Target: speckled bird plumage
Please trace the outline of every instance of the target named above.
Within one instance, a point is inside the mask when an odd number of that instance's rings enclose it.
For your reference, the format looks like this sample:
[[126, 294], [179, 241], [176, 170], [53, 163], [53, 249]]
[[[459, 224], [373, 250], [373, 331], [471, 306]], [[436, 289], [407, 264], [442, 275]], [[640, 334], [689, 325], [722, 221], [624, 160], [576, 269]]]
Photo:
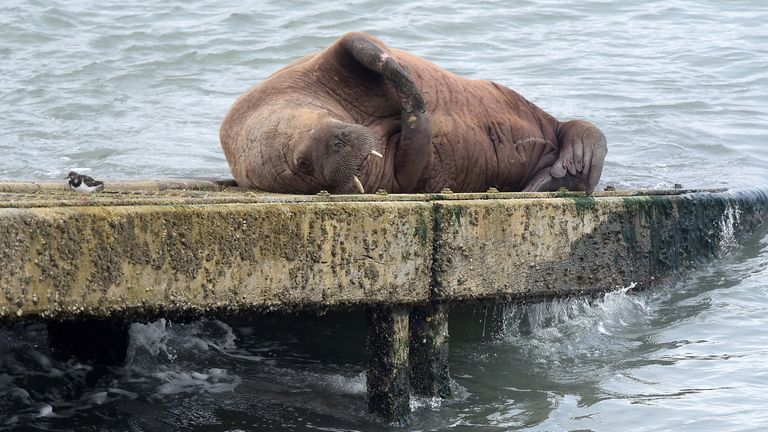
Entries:
[[73, 171], [71, 171], [68, 176], [69, 181], [68, 184], [70, 189], [79, 193], [88, 194], [95, 192], [101, 192], [104, 188], [104, 183], [96, 180], [89, 176], [79, 174]]

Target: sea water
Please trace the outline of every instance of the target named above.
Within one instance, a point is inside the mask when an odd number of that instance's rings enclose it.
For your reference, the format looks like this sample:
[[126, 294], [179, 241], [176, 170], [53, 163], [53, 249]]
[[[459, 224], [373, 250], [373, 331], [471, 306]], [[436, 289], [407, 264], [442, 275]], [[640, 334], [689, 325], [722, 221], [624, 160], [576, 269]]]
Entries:
[[[346, 31], [368, 31], [391, 45], [424, 56], [454, 73], [507, 85], [560, 119], [585, 118], [597, 124], [608, 136], [609, 152], [600, 187], [610, 184], [619, 188], [716, 187], [768, 186], [768, 8], [762, 0], [710, 1], [422, 1], [378, 0], [335, 2], [147, 1], [73, 1], [7, 0], [0, 5], [0, 180], [61, 180], [72, 169], [100, 178], [226, 177], [230, 174], [217, 140], [220, 121], [237, 96], [290, 61], [325, 47]], [[569, 299], [526, 305], [474, 305], [452, 312], [450, 364], [454, 397], [448, 400], [413, 398], [413, 415], [403, 430], [689, 430], [693, 431], [766, 430], [768, 419], [768, 229], [762, 229], [741, 247], [726, 237], [720, 259], [674, 283], [643, 292], [627, 288], [596, 298]], [[133, 324], [127, 364], [109, 369], [51, 355], [44, 324], [22, 324], [0, 328], [0, 430], [114, 431], [378, 430], [382, 427], [368, 415], [365, 402], [364, 314], [354, 311], [322, 317], [256, 316], [223, 321], [208, 319], [184, 323], [163, 320]]]

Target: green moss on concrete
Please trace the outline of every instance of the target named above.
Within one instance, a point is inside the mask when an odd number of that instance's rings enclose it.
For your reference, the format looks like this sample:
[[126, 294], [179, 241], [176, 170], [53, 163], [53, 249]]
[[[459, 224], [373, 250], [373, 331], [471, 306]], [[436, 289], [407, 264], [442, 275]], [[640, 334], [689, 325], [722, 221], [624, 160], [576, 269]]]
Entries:
[[430, 238], [430, 233], [432, 222], [425, 217], [419, 217], [416, 227], [416, 235], [420, 240], [422, 246], [427, 247], [429, 246]]
[[464, 207], [460, 205], [456, 205], [452, 206], [452, 212], [456, 225], [461, 226], [462, 222], [462, 217], [464, 213]]
[[596, 210], [597, 206], [596, 202], [593, 196], [587, 196], [582, 192], [559, 191], [552, 194], [558, 198], [566, 198], [572, 201], [576, 207], [577, 213], [581, 216], [588, 212], [592, 212]]
[[595, 199], [591, 197], [572, 197], [568, 198], [575, 203], [576, 209], [578, 214], [582, 216], [588, 212], [592, 212], [596, 210], [597, 206]]

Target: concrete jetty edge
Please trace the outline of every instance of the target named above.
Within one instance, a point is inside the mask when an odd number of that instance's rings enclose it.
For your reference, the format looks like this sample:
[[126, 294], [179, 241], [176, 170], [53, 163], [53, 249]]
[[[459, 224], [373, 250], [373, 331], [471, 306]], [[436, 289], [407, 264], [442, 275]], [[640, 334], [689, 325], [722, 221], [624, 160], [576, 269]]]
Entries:
[[578, 193], [514, 193], [383, 195], [276, 195], [238, 189], [225, 181], [191, 180], [145, 190], [130, 183], [84, 200], [57, 185], [50, 188], [0, 188], [0, 322], [28, 318], [61, 319], [91, 317], [151, 318], [157, 316], [219, 312], [324, 309], [353, 306], [379, 306], [492, 298], [506, 299], [587, 293], [631, 286], [646, 287], [668, 275], [678, 273], [719, 253], [721, 245], [749, 232], [766, 219], [768, 197], [763, 190], [724, 191], [608, 191], [588, 197]]

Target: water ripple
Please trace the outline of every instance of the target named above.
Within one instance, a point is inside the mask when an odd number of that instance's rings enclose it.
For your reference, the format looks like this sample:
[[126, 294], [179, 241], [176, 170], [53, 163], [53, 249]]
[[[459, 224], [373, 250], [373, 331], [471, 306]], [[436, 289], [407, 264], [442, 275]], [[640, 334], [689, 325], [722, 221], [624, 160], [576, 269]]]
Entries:
[[[290, 61], [327, 46], [346, 31], [369, 31], [396, 47], [406, 49], [470, 78], [491, 79], [510, 86], [559, 118], [590, 118], [607, 133], [610, 148], [602, 182], [622, 187], [708, 187], [768, 185], [768, 10], [760, 0], [624, 1], [499, 0], [418, 2], [369, 0], [322, 3], [264, 1], [256, 6], [230, 0], [115, 1], [9, 0], [0, 5], [0, 179], [61, 179], [71, 167], [80, 167], [97, 177], [229, 176], [218, 141], [218, 125], [237, 96]], [[451, 345], [457, 399], [439, 405], [418, 399], [414, 427], [423, 430], [477, 426], [539, 430], [581, 429], [620, 430], [633, 423], [651, 430], [677, 425], [676, 430], [764, 430], [768, 374], [764, 365], [766, 339], [768, 238], [764, 234], [753, 244], [727, 251], [724, 263], [656, 294], [619, 294], [594, 301], [574, 301], [507, 310], [506, 333], [493, 342]], [[229, 344], [232, 328], [200, 322], [145, 338], [128, 370], [106, 372], [49, 357], [42, 328], [0, 329], [0, 429], [33, 425], [43, 430], [65, 418], [79, 418], [86, 424], [102, 424], [105, 418], [143, 431], [170, 427], [153, 417], [172, 416], [177, 430], [227, 422], [229, 429], [259, 427], [364, 430], [373, 428], [362, 399], [362, 361], [352, 365], [308, 358], [297, 344]], [[146, 352], [153, 342], [161, 344], [176, 360]], [[199, 355], [204, 365], [188, 360]]]
[[[560, 1], [527, 1], [514, 4], [425, 1], [416, 7], [406, 2], [363, 1], [317, 5], [266, 2], [256, 9], [233, 2], [103, 2], [96, 8], [65, 2], [40, 2], [29, 0], [0, 5], [0, 35], [3, 39], [0, 90], [0, 130], [4, 130], [1, 145], [15, 156], [0, 160], [0, 178], [59, 177], [70, 162], [60, 157], [62, 148], [78, 146], [94, 150], [109, 147], [132, 157], [91, 160], [96, 176], [100, 171], [121, 178], [229, 174], [218, 144], [217, 129], [223, 115], [236, 96], [289, 61], [328, 45], [345, 30], [369, 30], [394, 46], [414, 51], [457, 73], [507, 84], [560, 118], [590, 117], [607, 132], [611, 148], [603, 182], [634, 187], [650, 187], [681, 183], [692, 187], [765, 184], [768, 130], [764, 102], [768, 95], [767, 11], [746, 0], [726, 9], [706, 1], [690, 3], [653, 1], [644, 3], [588, 1], [565, 6]], [[174, 153], [173, 164], [160, 159]], [[30, 135], [50, 137], [28, 141]]]

